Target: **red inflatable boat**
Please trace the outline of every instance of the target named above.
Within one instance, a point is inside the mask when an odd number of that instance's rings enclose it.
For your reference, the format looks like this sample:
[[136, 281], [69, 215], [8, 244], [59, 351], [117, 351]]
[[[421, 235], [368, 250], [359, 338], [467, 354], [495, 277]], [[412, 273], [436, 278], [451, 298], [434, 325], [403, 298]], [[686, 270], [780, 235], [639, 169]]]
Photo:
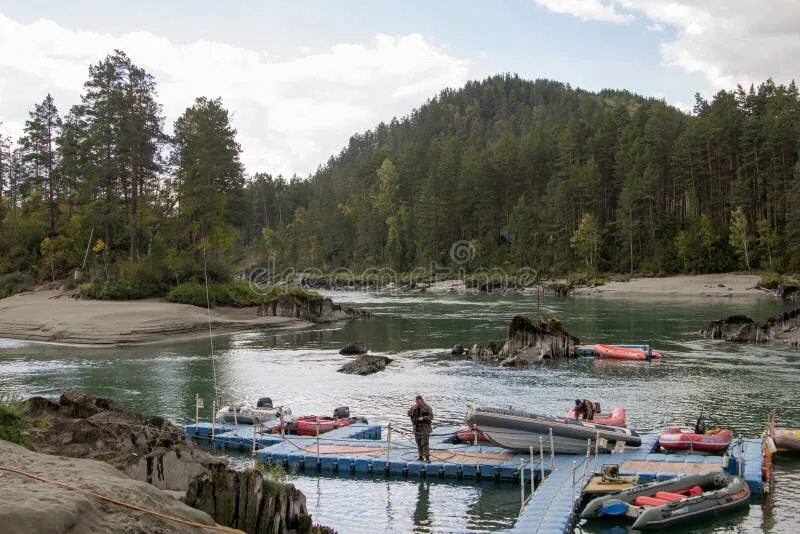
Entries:
[[[297, 417], [285, 423], [285, 433], [303, 436], [316, 436], [318, 431], [321, 434], [352, 424], [351, 420], [347, 418], [337, 418], [321, 416], [315, 416], [305, 416]], [[281, 433], [280, 425], [272, 428], [271, 433]]]
[[[472, 428], [468, 425], [463, 425], [459, 430], [457, 434], [457, 440], [460, 442], [469, 443], [473, 443], [475, 437]], [[489, 439], [481, 432], [477, 431], [477, 441], [480, 443], [490, 443]]]
[[645, 361], [660, 359], [662, 354], [651, 349], [633, 348], [616, 346], [612, 345], [596, 344], [594, 348], [596, 356], [602, 358]]
[[[624, 408], [618, 407], [612, 408], [612, 409], [610, 414], [602, 413], [595, 414], [593, 419], [587, 422], [604, 425], [625, 428], [626, 426], [626, 412]], [[573, 409], [568, 412], [567, 417], [574, 419], [576, 418], [575, 410]]]
[[667, 428], [659, 437], [658, 441], [661, 448], [667, 450], [689, 450], [705, 452], [722, 452], [726, 450], [730, 444], [733, 436], [731, 431], [726, 429], [723, 430], [717, 429], [709, 431], [704, 434], [686, 432], [677, 427]]

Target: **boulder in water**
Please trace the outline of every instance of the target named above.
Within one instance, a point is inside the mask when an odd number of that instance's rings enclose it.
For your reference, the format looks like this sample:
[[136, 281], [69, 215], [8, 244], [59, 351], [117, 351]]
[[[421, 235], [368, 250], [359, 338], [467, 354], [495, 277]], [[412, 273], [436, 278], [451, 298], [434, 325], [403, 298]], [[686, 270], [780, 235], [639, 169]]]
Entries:
[[339, 353], [343, 355], [359, 355], [366, 354], [369, 349], [364, 343], [356, 342], [347, 345], [340, 349]]
[[338, 372], [349, 374], [355, 374], [364, 376], [384, 370], [388, 364], [393, 360], [385, 356], [367, 355], [362, 355], [338, 369]]
[[519, 315], [512, 318], [506, 339], [502, 347], [498, 348], [492, 344], [488, 346], [475, 345], [470, 351], [471, 355], [481, 360], [496, 361], [505, 366], [512, 366], [516, 367], [539, 363], [546, 359], [552, 359], [576, 356], [578, 340], [565, 331], [557, 319], [542, 319], [535, 323], [526, 317]]
[[457, 344], [451, 350], [451, 355], [457, 355], [455, 356], [463, 355], [465, 352], [463, 345]]

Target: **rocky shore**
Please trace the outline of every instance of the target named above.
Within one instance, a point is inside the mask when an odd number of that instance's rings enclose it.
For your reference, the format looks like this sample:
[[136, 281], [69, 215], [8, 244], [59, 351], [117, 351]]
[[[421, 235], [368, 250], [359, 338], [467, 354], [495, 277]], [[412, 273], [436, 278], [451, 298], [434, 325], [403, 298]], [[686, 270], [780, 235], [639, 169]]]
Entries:
[[[305, 496], [292, 485], [269, 479], [257, 470], [235, 471], [229, 468], [226, 461], [205, 453], [178, 427], [162, 418], [136, 414], [108, 399], [67, 391], [55, 402], [38, 396], [27, 401], [27, 419], [30, 429], [24, 434], [36, 453], [0, 440], [0, 465], [22, 466], [36, 474], [88, 488], [100, 494], [204, 524], [217, 524], [251, 533], [284, 533], [311, 534], [331, 531], [313, 525], [306, 507]], [[67, 533], [97, 531], [118, 532], [187, 532], [186, 527], [177, 527], [162, 519], [99, 502], [97, 498], [30, 481], [24, 483], [29, 498], [6, 500], [8, 511], [0, 511], [5, 532], [30, 532], [31, 525], [37, 525], [37, 532]], [[11, 482], [7, 476], [1, 476], [0, 487]], [[61, 515], [51, 516], [51, 508], [57, 509]]]
[[727, 318], [709, 323], [700, 333], [704, 339], [713, 340], [723, 340], [733, 342], [758, 343], [783, 343], [793, 347], [800, 347], [800, 307], [771, 318], [763, 324], [759, 324], [749, 317], [741, 315], [727, 317]]

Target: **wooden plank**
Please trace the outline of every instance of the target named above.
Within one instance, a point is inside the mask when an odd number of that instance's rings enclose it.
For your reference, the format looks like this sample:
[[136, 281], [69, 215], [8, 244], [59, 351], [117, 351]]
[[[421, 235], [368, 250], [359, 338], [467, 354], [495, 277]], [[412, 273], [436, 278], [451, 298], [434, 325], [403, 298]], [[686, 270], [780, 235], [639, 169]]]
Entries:
[[638, 476], [623, 476], [619, 477], [622, 482], [618, 482], [604, 481], [602, 476], [594, 476], [584, 490], [584, 493], [589, 494], [605, 494], [616, 493], [630, 488], [636, 485], [638, 481]]

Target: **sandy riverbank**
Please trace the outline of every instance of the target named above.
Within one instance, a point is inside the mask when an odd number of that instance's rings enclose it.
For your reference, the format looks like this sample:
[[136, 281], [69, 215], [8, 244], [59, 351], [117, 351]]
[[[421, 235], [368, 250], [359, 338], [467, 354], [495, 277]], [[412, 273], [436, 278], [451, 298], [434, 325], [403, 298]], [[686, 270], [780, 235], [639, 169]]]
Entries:
[[574, 294], [580, 296], [605, 297], [643, 297], [658, 298], [662, 297], [687, 298], [699, 298], [706, 297], [757, 298], [770, 297], [770, 293], [756, 287], [760, 280], [759, 276], [755, 275], [731, 273], [721, 274], [691, 275], [682, 275], [659, 278], [636, 278], [623, 282], [609, 282], [599, 287], [584, 287], [575, 289]]
[[[0, 337], [25, 340], [101, 346], [151, 343], [202, 337], [208, 335], [208, 317], [205, 308], [188, 305], [172, 303], [159, 299], [150, 299], [134, 301], [104, 301], [75, 299], [58, 291], [39, 291], [19, 294], [0, 300]], [[237, 331], [304, 327], [312, 324], [295, 318], [279, 317], [258, 317], [255, 308], [220, 308], [212, 310], [211, 319], [213, 332], [219, 334]]]

